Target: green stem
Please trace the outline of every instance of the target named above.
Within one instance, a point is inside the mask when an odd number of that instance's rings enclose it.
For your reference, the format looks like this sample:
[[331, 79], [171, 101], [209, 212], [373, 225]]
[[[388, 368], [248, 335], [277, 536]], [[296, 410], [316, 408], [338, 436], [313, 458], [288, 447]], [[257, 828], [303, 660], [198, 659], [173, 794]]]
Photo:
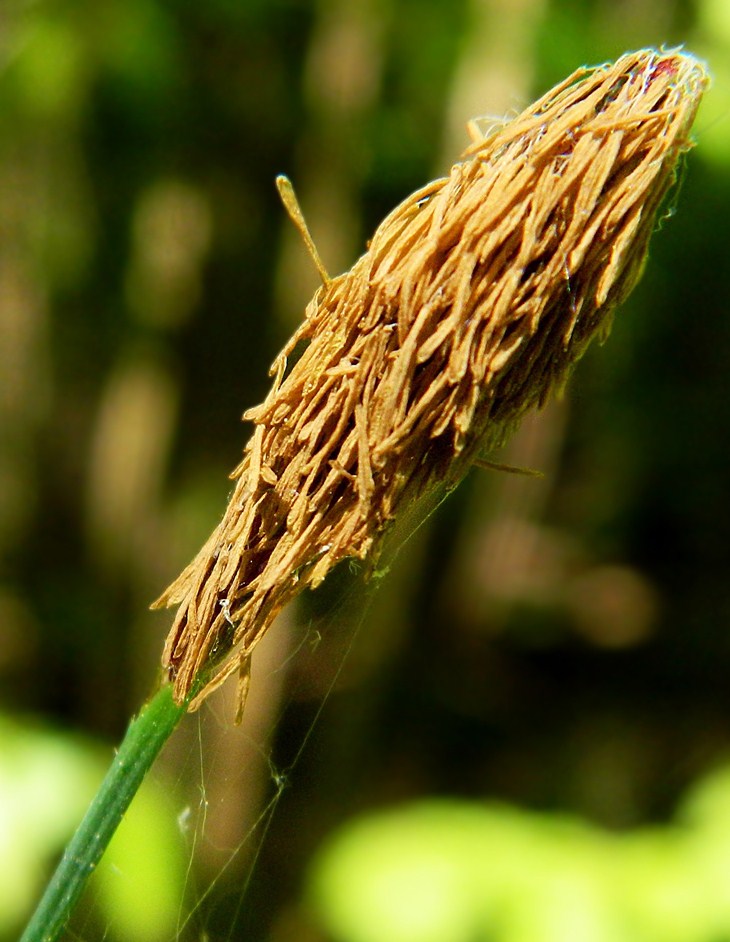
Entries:
[[57, 939], [91, 875], [146, 774], [165, 743], [186, 711], [187, 703], [178, 706], [173, 700], [171, 685], [166, 683], [131, 722], [123, 741], [92, 803], [67, 848], [38, 906], [19, 942], [52, 942]]

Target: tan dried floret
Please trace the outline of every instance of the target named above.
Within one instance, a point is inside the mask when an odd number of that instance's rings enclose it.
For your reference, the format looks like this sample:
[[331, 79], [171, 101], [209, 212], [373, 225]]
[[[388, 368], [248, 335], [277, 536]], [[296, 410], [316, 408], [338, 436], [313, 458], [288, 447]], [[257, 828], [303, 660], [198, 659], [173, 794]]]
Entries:
[[[254, 424], [225, 516], [193, 561], [155, 604], [179, 606], [162, 656], [180, 702], [202, 681], [190, 707], [194, 708], [237, 668], [244, 689], [251, 652], [282, 606], [306, 586], [317, 586], [340, 559], [355, 557], [374, 567], [392, 523], [409, 505], [423, 506], [456, 485], [479, 456], [501, 444], [523, 415], [561, 385], [593, 336], [607, 333], [612, 311], [638, 281], [660, 204], [674, 178], [678, 157], [690, 146], [689, 131], [708, 77], [702, 65], [687, 53], [643, 50], [598, 68], [579, 70], [511, 122], [475, 139], [447, 178], [434, 181], [405, 200], [379, 226], [367, 250], [350, 271], [324, 283], [307, 307], [305, 320], [274, 363], [274, 386], [264, 402], [243, 416]], [[288, 373], [287, 357], [307, 345]]]

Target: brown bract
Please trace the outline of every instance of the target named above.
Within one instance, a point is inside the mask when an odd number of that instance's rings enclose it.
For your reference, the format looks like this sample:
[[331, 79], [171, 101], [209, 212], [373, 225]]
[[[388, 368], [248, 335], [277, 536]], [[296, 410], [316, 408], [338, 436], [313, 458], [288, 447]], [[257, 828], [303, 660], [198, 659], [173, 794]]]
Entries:
[[[660, 203], [673, 180], [679, 155], [690, 146], [689, 130], [708, 78], [702, 64], [688, 54], [643, 50], [598, 68], [579, 70], [512, 121], [476, 138], [447, 178], [434, 181], [405, 200], [379, 226], [366, 252], [349, 271], [324, 283], [307, 307], [305, 320], [275, 362], [273, 388], [263, 403], [243, 416], [254, 424], [225, 515], [197, 556], [155, 604], [179, 606], [162, 656], [180, 702], [199, 684], [192, 709], [235, 670], [240, 672], [243, 699], [251, 652], [280, 609], [305, 586], [317, 586], [340, 559], [356, 557], [374, 566], [393, 522], [402, 512], [456, 486], [479, 455], [499, 445], [529, 408], [540, 405], [561, 384], [594, 335], [607, 333], [612, 311], [638, 280]], [[304, 347], [298, 361], [288, 370], [287, 357]]]

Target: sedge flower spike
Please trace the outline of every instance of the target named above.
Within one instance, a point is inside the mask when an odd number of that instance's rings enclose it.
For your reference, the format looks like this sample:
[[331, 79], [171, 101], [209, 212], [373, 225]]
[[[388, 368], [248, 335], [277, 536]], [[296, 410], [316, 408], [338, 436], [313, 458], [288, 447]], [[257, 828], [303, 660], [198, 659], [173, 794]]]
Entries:
[[[305, 320], [272, 365], [273, 387], [264, 402], [243, 415], [255, 428], [233, 477], [237, 483], [223, 518], [197, 556], [155, 604], [179, 607], [162, 656], [180, 703], [198, 683], [193, 709], [234, 671], [239, 671], [242, 707], [251, 652], [280, 609], [306, 586], [317, 586], [340, 559], [357, 557], [373, 568], [395, 518], [456, 486], [479, 457], [502, 443], [524, 414], [561, 386], [593, 336], [607, 334], [612, 313], [639, 279], [659, 207], [674, 179], [679, 156], [691, 146], [689, 131], [708, 78], [702, 63], [681, 51], [642, 50], [595, 69], [580, 69], [513, 120], [483, 135], [473, 126], [473, 142], [446, 178], [434, 181], [405, 200], [379, 225], [366, 252], [347, 273], [324, 281], [307, 308]], [[304, 346], [304, 352], [289, 370], [286, 359]]]

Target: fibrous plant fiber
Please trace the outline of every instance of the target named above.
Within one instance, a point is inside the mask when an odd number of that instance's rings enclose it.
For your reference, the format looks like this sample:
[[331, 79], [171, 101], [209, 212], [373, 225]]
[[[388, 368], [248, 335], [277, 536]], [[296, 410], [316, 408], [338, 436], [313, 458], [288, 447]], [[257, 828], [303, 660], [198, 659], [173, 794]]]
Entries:
[[[355, 557], [374, 567], [393, 521], [413, 502], [457, 486], [477, 456], [501, 444], [525, 413], [560, 387], [594, 335], [606, 335], [612, 312], [637, 282], [660, 205], [674, 178], [679, 156], [690, 147], [689, 131], [708, 78], [702, 64], [684, 52], [642, 50], [596, 69], [580, 69], [513, 120], [483, 135], [473, 129], [474, 141], [446, 178], [432, 182], [406, 199], [379, 225], [366, 252], [349, 271], [324, 283], [307, 307], [305, 320], [275, 361], [273, 386], [264, 403], [244, 414], [255, 428], [233, 477], [237, 483], [223, 518], [197, 556], [155, 604], [179, 606], [162, 656], [180, 702], [196, 680], [204, 685], [191, 703], [194, 708], [233, 671], [239, 670], [243, 695], [251, 652], [282, 606], [306, 586], [317, 586], [340, 559]], [[290, 370], [286, 359], [304, 346], [304, 351]]]

